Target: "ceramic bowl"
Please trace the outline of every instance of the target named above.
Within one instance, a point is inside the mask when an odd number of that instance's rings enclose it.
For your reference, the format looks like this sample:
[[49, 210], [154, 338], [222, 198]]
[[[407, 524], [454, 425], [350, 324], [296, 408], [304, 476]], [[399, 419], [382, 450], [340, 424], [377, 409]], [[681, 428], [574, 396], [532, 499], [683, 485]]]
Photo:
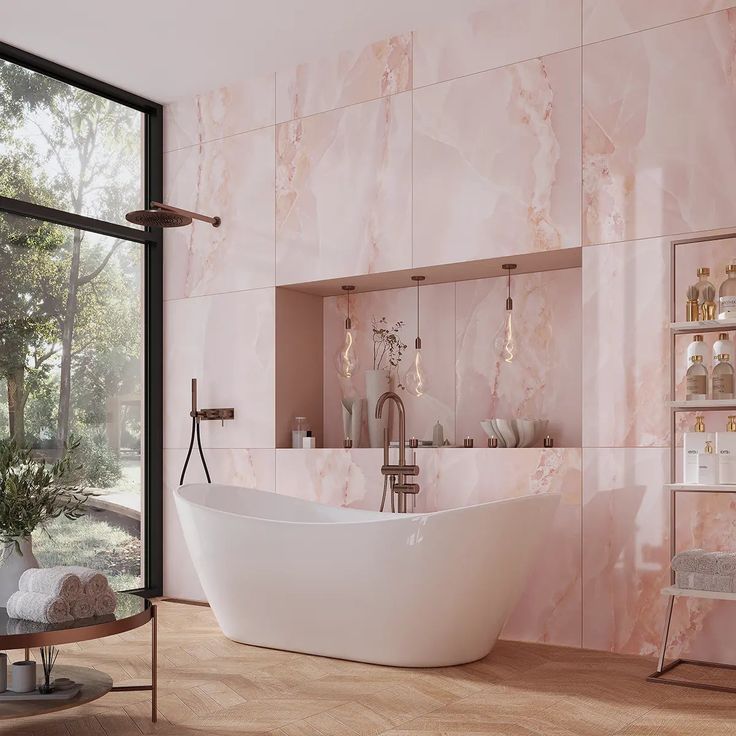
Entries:
[[540, 444], [548, 425], [548, 420], [516, 419], [507, 419], [493, 418], [480, 421], [482, 428], [488, 437], [496, 436], [499, 447], [532, 447]]

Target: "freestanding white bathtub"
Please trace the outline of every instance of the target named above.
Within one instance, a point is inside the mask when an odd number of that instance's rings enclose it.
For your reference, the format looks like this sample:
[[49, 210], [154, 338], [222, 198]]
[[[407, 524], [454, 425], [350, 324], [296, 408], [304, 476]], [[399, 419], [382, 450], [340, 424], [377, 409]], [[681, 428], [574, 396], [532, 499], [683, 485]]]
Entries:
[[231, 639], [253, 645], [394, 666], [431, 667], [459, 664], [482, 658], [491, 650], [503, 625], [521, 594], [529, 571], [559, 501], [559, 495], [543, 494], [426, 514], [397, 515], [327, 506], [278, 494], [239, 487], [199, 484], [177, 488], [175, 497], [187, 544], [208, 600], [224, 634]]

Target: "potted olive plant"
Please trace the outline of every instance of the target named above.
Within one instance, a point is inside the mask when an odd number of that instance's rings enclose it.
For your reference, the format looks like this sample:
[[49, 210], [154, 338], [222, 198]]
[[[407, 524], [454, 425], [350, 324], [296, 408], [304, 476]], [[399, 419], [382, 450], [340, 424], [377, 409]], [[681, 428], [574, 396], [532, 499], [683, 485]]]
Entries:
[[41, 459], [34, 458], [30, 450], [19, 448], [15, 441], [0, 441], [0, 606], [5, 606], [10, 595], [17, 590], [20, 575], [27, 569], [39, 566], [32, 550], [31, 533], [37, 529], [45, 529], [51, 521], [63, 515], [69, 519], [76, 519], [84, 515], [83, 506], [92, 493], [69, 481], [74, 443], [58, 462], [50, 464]]
[[386, 317], [372, 318], [373, 370], [367, 370], [365, 374], [369, 437], [370, 447], [381, 447], [383, 442], [383, 431], [388, 422], [388, 412], [380, 420], [375, 418], [375, 407], [378, 399], [382, 393], [391, 389], [391, 382], [392, 374], [397, 372], [403, 353], [407, 346], [401, 341], [400, 332], [403, 325], [403, 321], [398, 321], [390, 327]]

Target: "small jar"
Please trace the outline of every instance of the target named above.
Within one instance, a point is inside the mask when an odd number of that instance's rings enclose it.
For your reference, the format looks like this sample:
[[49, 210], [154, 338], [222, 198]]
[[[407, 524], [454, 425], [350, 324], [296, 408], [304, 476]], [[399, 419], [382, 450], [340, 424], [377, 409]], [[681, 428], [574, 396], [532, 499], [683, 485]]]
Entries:
[[295, 416], [292, 428], [292, 448], [297, 449], [301, 449], [303, 446], [303, 441], [307, 434], [309, 427], [306, 417], [300, 416]]

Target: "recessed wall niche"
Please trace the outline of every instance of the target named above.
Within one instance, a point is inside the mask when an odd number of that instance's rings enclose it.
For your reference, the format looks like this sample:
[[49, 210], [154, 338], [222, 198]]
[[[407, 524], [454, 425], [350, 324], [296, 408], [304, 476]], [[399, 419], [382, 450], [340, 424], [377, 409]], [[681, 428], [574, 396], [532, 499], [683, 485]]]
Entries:
[[[561, 251], [430, 268], [278, 287], [276, 301], [276, 447], [291, 448], [291, 431], [295, 416], [306, 416], [319, 447], [343, 447], [343, 398], [366, 398], [365, 374], [381, 356], [374, 351], [373, 325], [394, 330], [404, 348], [398, 370], [393, 370], [392, 385], [406, 406], [407, 436], [431, 441], [435, 424], [439, 421], [451, 446], [462, 446], [464, 437], [472, 437], [476, 447], [486, 447], [487, 438], [479, 422], [490, 417], [549, 420], [548, 432], [558, 447], [581, 447], [581, 283], [580, 248]], [[417, 330], [417, 291], [410, 278], [415, 273], [428, 277], [419, 288], [419, 329], [427, 385], [425, 393], [418, 397], [401, 388], [404, 374], [412, 365]], [[507, 282], [500, 264], [510, 259], [518, 264], [511, 281], [516, 352], [512, 362], [506, 362], [500, 352], [497, 338], [504, 327]], [[333, 358], [344, 341], [347, 298], [340, 285], [355, 284], [349, 301], [358, 368], [349, 379], [339, 375]], [[364, 404], [360, 447], [369, 447], [368, 416], [375, 409]], [[392, 427], [392, 440], [398, 437], [396, 426]]]

